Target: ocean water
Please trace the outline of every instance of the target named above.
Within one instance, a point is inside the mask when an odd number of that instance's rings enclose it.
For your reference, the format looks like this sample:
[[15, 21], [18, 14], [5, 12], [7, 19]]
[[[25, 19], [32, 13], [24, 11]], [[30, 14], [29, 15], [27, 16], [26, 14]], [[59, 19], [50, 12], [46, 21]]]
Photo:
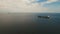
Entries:
[[[0, 31], [2, 32], [6, 32], [4, 33], [8, 32], [12, 32], [14, 33], [21, 32], [60, 32], [60, 13], [6, 13], [2, 14], [1, 12], [0, 17]], [[38, 18], [38, 16], [50, 16], [50, 19]]]

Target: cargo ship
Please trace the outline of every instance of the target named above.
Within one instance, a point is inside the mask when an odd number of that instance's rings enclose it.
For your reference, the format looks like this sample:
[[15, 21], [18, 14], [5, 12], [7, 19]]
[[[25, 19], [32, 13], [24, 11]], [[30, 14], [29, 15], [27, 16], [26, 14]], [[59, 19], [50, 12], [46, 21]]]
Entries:
[[49, 16], [38, 16], [38, 18], [42, 18], [49, 19], [51, 17]]

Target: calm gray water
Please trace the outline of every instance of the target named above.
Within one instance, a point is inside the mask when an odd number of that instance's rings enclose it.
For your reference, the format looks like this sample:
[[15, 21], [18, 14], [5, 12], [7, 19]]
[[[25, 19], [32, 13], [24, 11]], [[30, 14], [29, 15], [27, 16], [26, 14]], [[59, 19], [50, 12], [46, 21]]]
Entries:
[[[0, 14], [0, 31], [3, 32], [16, 32], [14, 33], [19, 32], [60, 32], [60, 13], [10, 13], [8, 14]], [[50, 16], [52, 18], [48, 19], [38, 18], [38, 16]]]

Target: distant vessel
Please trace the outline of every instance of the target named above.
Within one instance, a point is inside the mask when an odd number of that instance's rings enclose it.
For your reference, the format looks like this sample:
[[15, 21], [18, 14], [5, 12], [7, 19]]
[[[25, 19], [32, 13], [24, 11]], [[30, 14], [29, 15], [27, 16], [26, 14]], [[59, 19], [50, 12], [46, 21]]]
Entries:
[[44, 18], [49, 19], [51, 17], [49, 16], [37, 16], [40, 18]]

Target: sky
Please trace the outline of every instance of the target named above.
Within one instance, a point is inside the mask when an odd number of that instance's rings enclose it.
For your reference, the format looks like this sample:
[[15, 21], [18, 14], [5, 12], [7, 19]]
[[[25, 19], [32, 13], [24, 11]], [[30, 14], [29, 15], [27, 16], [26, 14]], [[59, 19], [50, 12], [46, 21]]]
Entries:
[[29, 13], [27, 12], [31, 13], [30, 12], [34, 13], [38, 13], [36, 12], [41, 13], [60, 13], [60, 0], [0, 0], [0, 12], [24, 12], [22, 13], [26, 12]]

